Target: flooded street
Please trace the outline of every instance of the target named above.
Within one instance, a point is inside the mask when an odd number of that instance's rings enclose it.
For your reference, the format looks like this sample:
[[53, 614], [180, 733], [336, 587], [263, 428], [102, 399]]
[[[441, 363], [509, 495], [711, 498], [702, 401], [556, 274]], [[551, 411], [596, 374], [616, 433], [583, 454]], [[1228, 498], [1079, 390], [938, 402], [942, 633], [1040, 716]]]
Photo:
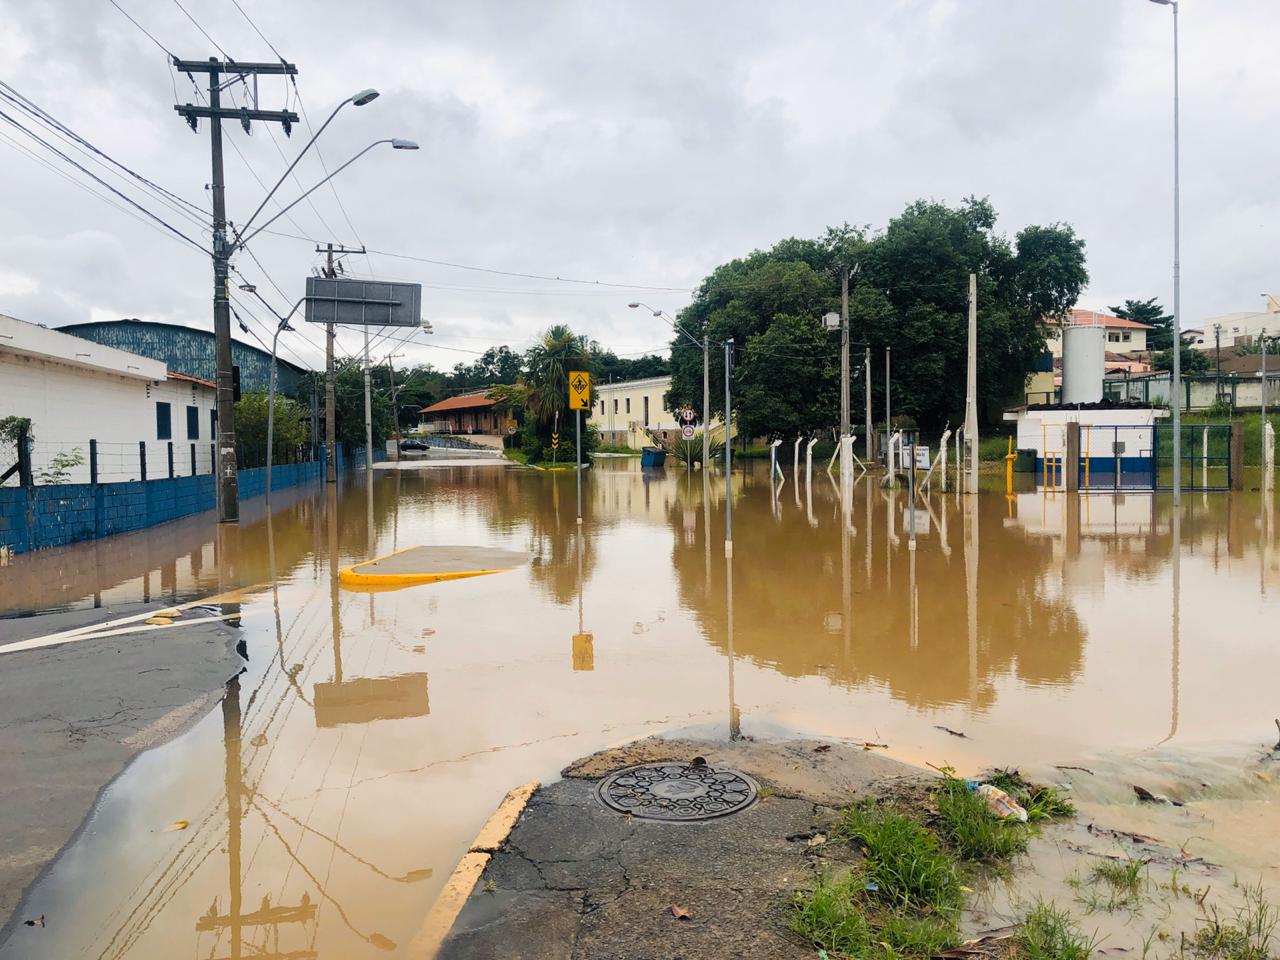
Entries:
[[[0, 614], [144, 599], [176, 604], [217, 596], [224, 612], [238, 612], [248, 662], [221, 705], [175, 741], [141, 755], [102, 795], [89, 824], [31, 893], [28, 909], [50, 918], [37, 937], [20, 929], [0, 949], [0, 958], [369, 957], [405, 955], [426, 911], [478, 828], [511, 786], [551, 778], [573, 758], [635, 737], [683, 729], [711, 736], [815, 736], [886, 744], [889, 756], [972, 772], [985, 765], [1071, 765], [1101, 754], [1117, 772], [1134, 753], [1169, 758], [1240, 752], [1275, 735], [1280, 568], [1272, 503], [1257, 493], [1187, 495], [1177, 524], [1166, 496], [988, 492], [968, 499], [937, 490], [917, 501], [913, 549], [908, 496], [863, 477], [846, 514], [825, 471], [772, 491], [764, 462], [733, 475], [733, 561], [724, 559], [724, 478], [671, 467], [651, 473], [631, 459], [602, 461], [584, 479], [584, 525], [576, 526], [574, 476], [513, 468], [377, 471], [371, 492], [356, 474], [337, 491], [317, 486], [278, 496], [273, 514], [248, 513], [242, 527], [214, 530], [208, 515], [109, 540], [25, 556], [0, 572]], [[524, 552], [529, 562], [509, 572], [384, 592], [357, 592], [338, 583], [340, 567], [419, 544], [482, 545]], [[1270, 848], [1256, 857], [1258, 869], [1276, 869]], [[1116, 801], [1099, 787], [1088, 803]]]

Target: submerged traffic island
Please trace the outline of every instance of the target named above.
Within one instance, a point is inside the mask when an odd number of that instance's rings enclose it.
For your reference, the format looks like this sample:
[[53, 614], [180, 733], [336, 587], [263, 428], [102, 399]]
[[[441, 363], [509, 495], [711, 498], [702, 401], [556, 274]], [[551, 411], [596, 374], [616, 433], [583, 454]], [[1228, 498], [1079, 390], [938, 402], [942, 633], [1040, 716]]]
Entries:
[[[1009, 957], [1085, 959], [1096, 950], [1201, 960], [1265, 960], [1277, 916], [1260, 889], [1186, 849], [1188, 845], [1106, 825], [1076, 811], [1068, 785], [1039, 785], [1010, 770], [992, 770], [979, 780], [964, 780], [947, 768], [922, 770], [879, 755], [874, 744], [803, 740], [714, 742], [653, 738], [594, 754], [569, 765], [558, 782], [514, 791], [468, 853], [418, 938], [417, 955], [453, 960], [507, 956], [526, 958], [736, 958]], [[1146, 910], [1154, 925], [1135, 922]]]

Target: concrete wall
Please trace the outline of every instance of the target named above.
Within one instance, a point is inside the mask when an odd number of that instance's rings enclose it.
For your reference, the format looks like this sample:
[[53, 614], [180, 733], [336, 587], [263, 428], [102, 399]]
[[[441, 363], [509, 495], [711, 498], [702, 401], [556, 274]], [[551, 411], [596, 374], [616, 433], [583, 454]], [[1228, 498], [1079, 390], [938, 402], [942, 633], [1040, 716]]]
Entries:
[[[72, 483], [0, 488], [0, 547], [20, 552], [59, 546], [149, 527], [214, 508], [216, 495], [213, 474], [116, 483]], [[272, 490], [276, 490], [323, 479], [325, 461], [321, 460], [272, 467]], [[265, 494], [266, 467], [239, 470], [239, 495], [243, 500]], [[357, 449], [349, 459], [339, 447], [339, 469], [364, 465], [363, 449]], [[375, 454], [375, 460], [386, 459], [380, 451]]]

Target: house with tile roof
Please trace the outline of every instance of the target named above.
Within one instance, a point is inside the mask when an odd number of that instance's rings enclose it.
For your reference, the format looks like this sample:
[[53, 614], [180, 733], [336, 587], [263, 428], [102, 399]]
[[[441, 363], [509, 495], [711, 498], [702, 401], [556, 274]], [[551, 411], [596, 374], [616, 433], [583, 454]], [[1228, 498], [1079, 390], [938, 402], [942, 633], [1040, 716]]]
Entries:
[[[1152, 329], [1149, 325], [1097, 311], [1072, 309], [1065, 320], [1066, 325], [1079, 325], [1102, 326], [1106, 331], [1106, 350], [1115, 354], [1129, 354], [1147, 351], [1147, 332]], [[1046, 323], [1047, 327], [1046, 344], [1049, 351], [1056, 360], [1062, 357], [1062, 327], [1064, 323], [1056, 318], [1047, 318]]]

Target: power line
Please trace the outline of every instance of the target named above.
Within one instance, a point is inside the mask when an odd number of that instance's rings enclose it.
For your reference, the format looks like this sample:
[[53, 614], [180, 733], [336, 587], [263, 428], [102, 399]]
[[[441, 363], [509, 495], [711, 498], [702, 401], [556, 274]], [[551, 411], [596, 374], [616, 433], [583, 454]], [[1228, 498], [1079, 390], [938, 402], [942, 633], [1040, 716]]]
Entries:
[[89, 177], [109, 191], [153, 220], [171, 233], [204, 253], [208, 253], [202, 245], [156, 214], [99, 177], [93, 172], [23, 125], [8, 114], [0, 109], [0, 119], [4, 120]]
[[[647, 285], [544, 275], [471, 265], [384, 250], [371, 250], [368, 252], [384, 256], [451, 268], [519, 278], [611, 288], [679, 293], [695, 293], [694, 288]], [[321, 242], [311, 237], [272, 230], [265, 230], [261, 232], [292, 239], [317, 244]]]
[[177, 59], [175, 55], [162, 44], [123, 8], [114, 0], [108, 0], [112, 5], [172, 60]]
[[228, 62], [233, 62], [232, 58], [225, 51], [195, 19], [178, 0], [172, 0], [178, 8], [206, 39], [219, 51]]
[[267, 38], [237, 0], [230, 0], [233, 4], [257, 34], [278, 58], [283, 61], [283, 57], [277, 49]]
[[109, 164], [118, 169], [110, 171], [123, 179], [126, 175], [150, 190], [154, 196], [171, 209], [206, 229], [209, 225], [210, 213], [175, 193], [161, 186], [100, 149], [8, 83], [0, 79], [0, 96], [9, 101], [74, 147], [105, 167]]

